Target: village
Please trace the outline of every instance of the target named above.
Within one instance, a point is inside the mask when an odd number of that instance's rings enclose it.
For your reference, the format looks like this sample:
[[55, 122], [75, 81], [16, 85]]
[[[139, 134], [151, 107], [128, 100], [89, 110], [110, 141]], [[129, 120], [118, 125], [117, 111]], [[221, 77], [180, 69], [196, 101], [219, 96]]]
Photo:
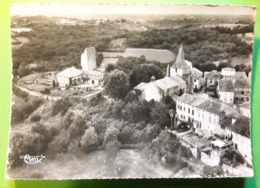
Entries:
[[[160, 101], [169, 95], [176, 103], [176, 109], [171, 109], [169, 112], [171, 119], [171, 124], [168, 131], [177, 136], [183, 146], [187, 147], [197, 159], [209, 166], [218, 166], [221, 162], [221, 156], [225, 150], [229, 150], [236, 151], [243, 159], [245, 165], [234, 168], [226, 164], [221, 164], [226, 173], [237, 173], [242, 175], [248, 173], [248, 168], [252, 168], [252, 158], [250, 146], [250, 96], [251, 86], [250, 81], [251, 77], [251, 73], [237, 72], [234, 68], [228, 67], [223, 68], [219, 73], [216, 69], [210, 72], [203, 72], [192, 66], [192, 63], [186, 60], [183, 45], [181, 45], [175, 58], [174, 54], [168, 50], [146, 49], [126, 49], [126, 52], [115, 53], [109, 52], [105, 52], [106, 56], [114, 57], [125, 56], [131, 56], [131, 50], [137, 50], [140, 54], [134, 56], [145, 56], [146, 59], [168, 62], [175, 62], [172, 64], [168, 64], [164, 78], [156, 80], [153, 75], [148, 83], [142, 82], [132, 89], [139, 96], [139, 100], [154, 101]], [[95, 47], [89, 47], [84, 49], [81, 55], [81, 65], [82, 69], [78, 69], [72, 66], [65, 69], [57, 73], [49, 83], [53, 88], [57, 88], [61, 91], [65, 92], [70, 90], [83, 92], [83, 93], [99, 91], [103, 91], [104, 77], [106, 73], [105, 69], [97, 66], [96, 59], [96, 52]], [[149, 51], [153, 51], [153, 53], [146, 53]], [[170, 125], [165, 125], [166, 129]]]

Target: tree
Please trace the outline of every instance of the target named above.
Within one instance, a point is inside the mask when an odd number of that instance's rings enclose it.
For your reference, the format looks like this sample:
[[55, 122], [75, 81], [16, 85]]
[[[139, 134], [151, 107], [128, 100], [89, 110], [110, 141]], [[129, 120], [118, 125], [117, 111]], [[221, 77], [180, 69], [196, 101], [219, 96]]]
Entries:
[[132, 88], [133, 87], [137, 85], [142, 82], [150, 82], [152, 76], [155, 76], [156, 79], [160, 79], [163, 78], [163, 74], [161, 70], [158, 66], [151, 64], [142, 64], [140, 65], [135, 67], [132, 71], [130, 75], [129, 81]]
[[113, 71], [109, 73], [108, 74], [105, 78], [105, 85], [104, 83], [105, 92], [113, 98], [118, 99], [123, 99], [128, 92], [129, 90], [129, 85], [128, 76], [122, 71], [116, 69], [116, 70]]
[[85, 131], [85, 132], [80, 141], [81, 146], [85, 152], [88, 152], [93, 150], [97, 148], [98, 144], [98, 136], [96, 132], [94, 127], [90, 126], [92, 127], [90, 127], [86, 130]]
[[97, 53], [96, 62], [98, 67], [99, 66], [100, 66], [104, 58], [103, 54], [101, 53]]
[[108, 73], [114, 70], [115, 69], [115, 65], [110, 63], [106, 66], [105, 70], [108, 72]]

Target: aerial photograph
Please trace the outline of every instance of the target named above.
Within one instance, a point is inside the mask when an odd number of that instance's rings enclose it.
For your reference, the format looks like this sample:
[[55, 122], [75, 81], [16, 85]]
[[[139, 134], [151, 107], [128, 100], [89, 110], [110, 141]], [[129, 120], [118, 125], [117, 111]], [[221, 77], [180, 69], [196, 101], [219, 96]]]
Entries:
[[10, 29], [12, 48], [12, 94], [8, 160], [6, 167], [6, 177], [12, 179], [69, 179], [158, 178], [204, 178], [253, 177], [253, 170], [251, 144], [250, 117], [252, 57], [254, 36], [255, 8], [249, 7], [214, 6], [200, 5], [117, 5], [73, 3], [17, 3], [10, 6]]

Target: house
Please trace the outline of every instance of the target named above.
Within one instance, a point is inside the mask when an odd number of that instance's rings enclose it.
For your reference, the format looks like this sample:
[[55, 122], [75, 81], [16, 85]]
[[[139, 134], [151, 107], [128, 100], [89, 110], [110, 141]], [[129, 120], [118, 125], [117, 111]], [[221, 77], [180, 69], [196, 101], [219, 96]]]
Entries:
[[203, 76], [203, 73], [199, 70], [197, 68], [193, 67], [191, 70], [191, 74], [193, 89], [200, 89], [201, 87], [202, 85], [203, 87], [204, 81], [204, 80], [202, 76]]
[[219, 81], [221, 80], [223, 76], [218, 72], [215, 70], [214, 70], [210, 72], [205, 72], [204, 75], [205, 82], [206, 86], [207, 87], [211, 85], [218, 85]]
[[79, 84], [83, 82], [82, 77], [82, 71], [78, 69], [74, 68], [76, 67], [71, 67], [69, 68], [68, 68], [62, 71], [56, 75], [57, 80], [59, 87], [69, 87], [70, 85]]
[[223, 102], [224, 103], [233, 104], [234, 102], [234, 90], [233, 85], [231, 80], [227, 79], [228, 80], [220, 80], [218, 86], [218, 88], [219, 100]]
[[234, 85], [234, 91], [235, 103], [241, 104], [240, 103], [248, 102], [250, 101], [251, 85], [250, 80], [246, 78], [242, 78], [244, 79], [236, 79]]
[[103, 81], [104, 77], [104, 72], [98, 71], [92, 70], [94, 71], [87, 71], [86, 74], [88, 79], [88, 83], [94, 85], [98, 85]]
[[157, 80], [152, 79], [152, 81], [148, 83], [143, 83], [143, 82], [134, 87], [134, 90], [142, 92], [141, 93], [141, 99], [149, 101], [152, 100], [159, 101], [163, 98], [167, 96], [169, 96], [173, 97], [176, 95], [180, 95], [186, 92], [186, 83], [180, 76], [176, 75], [172, 77], [165, 77], [161, 79]]
[[92, 71], [97, 68], [96, 59], [96, 51], [95, 47], [87, 47], [89, 48], [85, 48], [81, 55], [81, 66], [83, 71]]
[[213, 135], [216, 133], [220, 135], [224, 135], [225, 131], [224, 127], [232, 123], [238, 116], [237, 110], [226, 104], [216, 99], [210, 97], [206, 94], [195, 94], [191, 95], [191, 94], [186, 93], [181, 96], [177, 98], [176, 109], [177, 116], [178, 121], [182, 121], [189, 122], [193, 123], [194, 128], [196, 132], [198, 132], [203, 135], [208, 136]]
[[228, 67], [224, 67], [226, 68], [222, 68], [221, 71], [221, 75], [222, 75], [224, 80], [232, 80], [234, 77], [236, 73], [236, 70], [234, 68]]
[[232, 124], [231, 125], [226, 127], [226, 133], [227, 137], [231, 139], [233, 143], [235, 149], [237, 149], [244, 158], [248, 164], [252, 166], [252, 158], [251, 149], [250, 130], [250, 118], [242, 115]]

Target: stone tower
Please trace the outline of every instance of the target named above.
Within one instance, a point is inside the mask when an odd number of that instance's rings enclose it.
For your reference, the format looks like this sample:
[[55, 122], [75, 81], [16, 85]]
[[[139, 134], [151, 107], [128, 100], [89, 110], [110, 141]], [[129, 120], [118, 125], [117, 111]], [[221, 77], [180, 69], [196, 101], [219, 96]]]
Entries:
[[182, 77], [186, 82], [186, 84], [187, 92], [189, 93], [193, 92], [192, 91], [191, 74], [192, 64], [189, 62], [185, 60], [184, 49], [183, 51], [183, 46], [181, 43], [181, 45], [178, 52], [175, 62], [173, 64], [170, 69], [170, 76], [173, 76], [178, 75]]
[[96, 60], [96, 51], [95, 47], [88, 47], [90, 48], [85, 48], [82, 54], [81, 55], [81, 66], [83, 71], [92, 71], [97, 67]]

